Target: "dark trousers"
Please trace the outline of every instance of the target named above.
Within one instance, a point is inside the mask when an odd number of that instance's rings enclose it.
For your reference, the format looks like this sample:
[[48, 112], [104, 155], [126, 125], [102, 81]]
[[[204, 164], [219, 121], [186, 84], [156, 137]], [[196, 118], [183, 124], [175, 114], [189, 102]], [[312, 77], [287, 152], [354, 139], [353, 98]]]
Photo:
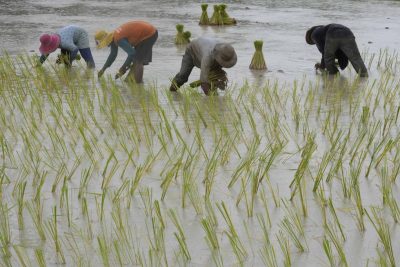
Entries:
[[328, 37], [325, 44], [324, 55], [324, 62], [326, 68], [330, 74], [334, 74], [338, 72], [337, 66], [336, 68], [335, 63], [335, 52], [339, 49], [345, 54], [351, 63], [354, 68], [360, 76], [368, 76], [368, 72], [366, 67], [362, 59], [356, 43], [354, 37], [342, 38], [330, 38]]
[[194, 66], [193, 60], [191, 54], [186, 51], [182, 59], [181, 68], [179, 72], [174, 78], [174, 82], [175, 82], [177, 87], [179, 87], [181, 86], [188, 81], [190, 75], [195, 65]]

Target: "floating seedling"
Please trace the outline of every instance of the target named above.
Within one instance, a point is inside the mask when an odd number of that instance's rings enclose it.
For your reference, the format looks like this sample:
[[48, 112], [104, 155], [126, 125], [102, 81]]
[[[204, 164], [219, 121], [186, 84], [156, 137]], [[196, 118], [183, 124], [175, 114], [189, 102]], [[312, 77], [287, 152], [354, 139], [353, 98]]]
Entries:
[[207, 11], [208, 5], [209, 4], [201, 4], [202, 13], [200, 18], [199, 25], [208, 25], [209, 23], [209, 19]]
[[250, 64], [249, 68], [255, 70], [266, 70], [267, 68], [262, 50], [263, 42], [262, 40], [255, 40], [254, 43], [255, 51]]
[[218, 5], [214, 5], [213, 8], [214, 9], [213, 12], [212, 17], [210, 19], [210, 25], [217, 26], [219, 26], [224, 25], [224, 21], [222, 16], [220, 12], [220, 6]]
[[178, 24], [176, 25], [177, 33], [175, 39], [175, 44], [180, 45], [188, 44], [190, 41], [191, 34], [189, 31], [185, 31], [184, 33], [184, 25], [180, 24]]
[[221, 4], [219, 5], [220, 9], [221, 10], [219, 10], [223, 20], [224, 25], [234, 25], [236, 24], [236, 20], [235, 19], [230, 17], [227, 12], [226, 10], [227, 6], [226, 4]]

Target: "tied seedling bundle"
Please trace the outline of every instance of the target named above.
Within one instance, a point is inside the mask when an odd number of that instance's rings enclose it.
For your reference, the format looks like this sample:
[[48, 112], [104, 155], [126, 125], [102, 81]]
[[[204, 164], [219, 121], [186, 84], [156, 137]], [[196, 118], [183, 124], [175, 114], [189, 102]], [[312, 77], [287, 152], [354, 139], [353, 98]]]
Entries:
[[230, 17], [226, 11], [227, 5], [225, 4], [221, 4], [219, 7], [220, 10], [219, 10], [223, 20], [223, 24], [226, 25], [236, 25], [236, 21], [235, 19]]
[[262, 50], [263, 42], [262, 40], [256, 40], [255, 42], [254, 40], [255, 52], [253, 56], [249, 68], [255, 70], [265, 70], [267, 69], [264, 57]]
[[[211, 90], [215, 90], [218, 88], [222, 90], [225, 90], [228, 81], [226, 72], [222, 69], [219, 68], [219, 69], [210, 70], [209, 77], [210, 86]], [[199, 87], [201, 85], [201, 81], [199, 80], [198, 80], [191, 83], [190, 82], [190, 87], [195, 88], [195, 87]]]
[[210, 25], [224, 25], [224, 22], [222, 16], [220, 12], [220, 6], [218, 5], [214, 5], [214, 11], [212, 16], [210, 20]]
[[[70, 60], [70, 56], [69, 54], [65, 54], [61, 53], [57, 55], [56, 65], [57, 64], [65, 64], [67, 66], [71, 66], [72, 62]], [[75, 60], [80, 60], [81, 58], [80, 54], [77, 54], [75, 58]]]
[[180, 45], [186, 44], [190, 42], [191, 33], [188, 31], [184, 32], [184, 27], [182, 24], [178, 24], [176, 25], [177, 33], [175, 39], [175, 44]]
[[208, 5], [209, 4], [202, 4], [201, 6], [202, 12], [199, 23], [199, 25], [208, 25], [209, 23], [209, 19], [207, 11]]

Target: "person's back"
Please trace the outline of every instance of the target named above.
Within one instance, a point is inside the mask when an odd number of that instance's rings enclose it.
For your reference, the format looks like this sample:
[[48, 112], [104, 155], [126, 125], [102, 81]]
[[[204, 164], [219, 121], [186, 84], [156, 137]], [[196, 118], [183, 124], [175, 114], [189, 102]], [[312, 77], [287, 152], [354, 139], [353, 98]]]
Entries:
[[205, 57], [209, 57], [212, 56], [212, 53], [214, 49], [218, 42], [218, 40], [213, 38], [201, 37], [196, 39], [195, 39], [187, 46], [187, 50], [192, 56], [194, 65], [199, 68], [201, 67], [201, 62]]

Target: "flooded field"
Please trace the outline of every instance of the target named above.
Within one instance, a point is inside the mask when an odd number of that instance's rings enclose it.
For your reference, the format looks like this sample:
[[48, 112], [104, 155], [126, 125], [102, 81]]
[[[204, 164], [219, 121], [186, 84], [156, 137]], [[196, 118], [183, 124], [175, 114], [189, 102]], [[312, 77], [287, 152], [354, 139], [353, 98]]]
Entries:
[[[201, 2], [169, 1], [0, 1], [0, 32], [1, 40], [0, 77], [0, 266], [339, 266], [396, 266], [400, 260], [399, 200], [400, 144], [400, 61], [397, 50], [400, 46], [400, 1], [341, 1], [331, 2], [297, 1], [227, 1], [229, 14], [238, 20], [238, 25], [230, 27], [198, 27]], [[146, 19], [158, 27], [160, 36], [154, 49], [153, 63], [145, 69], [145, 84], [141, 86], [112, 80], [114, 74], [125, 59], [123, 51], [103, 80], [77, 64], [70, 70], [55, 64], [55, 54], [41, 67], [36, 67], [34, 55], [38, 53], [38, 38], [42, 32], [50, 32], [68, 24], [82, 25], [93, 36], [96, 30], [102, 28], [110, 30], [130, 19]], [[228, 72], [232, 86], [218, 96], [207, 97], [196, 89], [184, 87], [177, 94], [167, 91], [168, 82], [178, 70], [184, 49], [173, 45], [176, 23], [182, 23], [194, 36], [215, 36], [233, 43], [238, 55], [238, 64]], [[309, 25], [339, 22], [352, 28], [371, 76], [367, 79], [359, 79], [350, 67], [339, 77], [325, 77], [315, 74], [314, 65], [321, 57], [316, 48], [305, 43], [304, 34]], [[252, 42], [262, 38], [269, 72], [252, 72], [248, 68], [254, 49]], [[104, 64], [108, 51], [93, 49], [98, 70]], [[191, 79], [196, 80], [200, 71], [193, 71]]]

